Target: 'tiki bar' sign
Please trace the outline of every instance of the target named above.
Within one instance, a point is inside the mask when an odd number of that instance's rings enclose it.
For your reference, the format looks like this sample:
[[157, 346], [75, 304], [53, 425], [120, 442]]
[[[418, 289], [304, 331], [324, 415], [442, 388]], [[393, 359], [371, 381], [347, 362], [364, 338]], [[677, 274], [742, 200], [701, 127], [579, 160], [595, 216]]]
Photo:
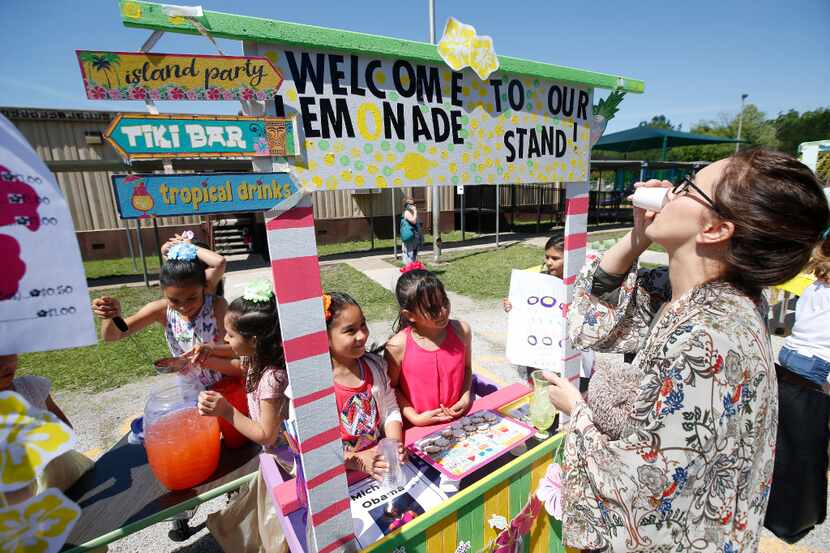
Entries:
[[134, 219], [167, 216], [200, 215], [215, 213], [266, 211], [274, 208], [291, 209], [302, 196], [296, 183], [288, 173], [275, 172], [271, 173], [246, 173], [115, 175], [112, 179], [118, 211], [122, 219]]
[[96, 100], [263, 100], [271, 98], [276, 94], [283, 80], [281, 73], [267, 58], [260, 57], [162, 54], [135, 52], [107, 52], [78, 50], [77, 55], [83, 77], [87, 98]]
[[295, 118], [253, 117], [241, 116], [157, 115], [137, 114], [119, 114], [105, 131], [104, 137], [126, 160], [164, 158], [271, 156], [300, 156], [300, 147]]

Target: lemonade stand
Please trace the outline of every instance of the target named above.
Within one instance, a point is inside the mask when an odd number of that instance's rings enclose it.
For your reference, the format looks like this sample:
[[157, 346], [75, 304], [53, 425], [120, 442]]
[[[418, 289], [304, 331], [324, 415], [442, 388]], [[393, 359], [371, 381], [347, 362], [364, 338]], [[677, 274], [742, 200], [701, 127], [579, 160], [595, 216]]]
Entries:
[[[273, 466], [261, 468], [271, 478], [275, 505], [292, 549], [325, 552], [358, 550], [341, 444], [322, 305], [311, 195], [314, 191], [412, 187], [549, 183], [566, 183], [565, 282], [569, 291], [585, 258], [591, 146], [600, 136], [622, 92], [643, 93], [644, 83], [635, 79], [496, 55], [492, 40], [451, 18], [438, 45], [177, 6], [121, 0], [120, 9], [124, 25], [153, 32], [142, 53], [79, 51], [81, 68], [89, 57], [108, 55], [114, 75], [84, 71], [84, 86], [89, 99], [142, 99], [154, 110], [153, 100], [239, 101], [246, 117], [290, 121], [282, 131], [265, 131], [262, 146], [280, 144], [279, 155], [252, 155], [253, 170], [263, 177], [252, 190], [253, 174], [228, 175], [208, 183], [207, 193], [192, 182], [197, 176], [157, 175], [113, 181], [117, 197], [133, 198], [138, 181], [161, 214], [204, 214], [252, 197], [240, 198], [239, 190], [256, 191], [256, 201], [272, 201], [265, 214], [271, 264], [282, 329], [286, 363], [293, 394], [295, 436], [303, 482], [283, 481]], [[520, 537], [520, 549], [539, 552], [563, 550], [559, 523], [531, 500], [562, 438], [554, 435], [515, 457], [506, 455], [462, 481], [458, 492], [364, 547], [368, 551], [479, 551], [506, 531], [488, 522], [494, 515], [505, 519], [512, 544]], [[146, 52], [165, 31], [241, 41], [244, 56], [194, 56]], [[478, 399], [473, 409], [508, 415], [528, 402], [528, 388], [515, 384]], [[561, 352], [563, 373], [577, 379], [580, 353], [565, 343]], [[170, 127], [157, 127], [147, 124], [154, 143], [175, 150]], [[617, 91], [609, 111], [596, 110], [595, 89]], [[406, 443], [415, 444], [428, 430], [407, 430]], [[219, 150], [235, 147], [227, 133], [216, 139]], [[297, 133], [296, 151], [286, 147], [285, 132]], [[154, 216], [149, 200], [141, 202], [144, 216]]]

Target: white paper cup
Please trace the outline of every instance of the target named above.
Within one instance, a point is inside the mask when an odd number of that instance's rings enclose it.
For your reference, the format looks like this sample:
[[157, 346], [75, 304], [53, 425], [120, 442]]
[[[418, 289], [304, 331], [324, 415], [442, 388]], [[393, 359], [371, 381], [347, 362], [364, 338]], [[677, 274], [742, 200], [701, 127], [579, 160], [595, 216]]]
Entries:
[[668, 188], [658, 187], [640, 187], [635, 190], [632, 199], [632, 203], [637, 207], [647, 210], [657, 212], [661, 210], [667, 201], [667, 196]]

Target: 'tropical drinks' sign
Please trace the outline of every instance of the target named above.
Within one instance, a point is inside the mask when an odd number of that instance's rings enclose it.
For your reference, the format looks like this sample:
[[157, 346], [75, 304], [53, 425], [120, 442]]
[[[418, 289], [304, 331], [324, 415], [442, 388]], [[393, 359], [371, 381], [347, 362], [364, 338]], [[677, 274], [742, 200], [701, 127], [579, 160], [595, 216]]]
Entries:
[[300, 154], [295, 118], [252, 117], [242, 116], [208, 116], [175, 114], [167, 115], [137, 114], [119, 114], [105, 131], [104, 137], [125, 159], [256, 156], [295, 156]]
[[114, 175], [112, 181], [118, 209], [121, 219], [134, 219], [161, 216], [201, 215], [215, 213], [266, 211], [274, 208], [287, 209], [293, 207], [302, 195], [289, 173], [246, 173]]
[[274, 97], [282, 82], [282, 75], [267, 58], [235, 56], [185, 55], [172, 54], [86, 51], [78, 50], [77, 55], [83, 77], [87, 98], [95, 100], [263, 100]]

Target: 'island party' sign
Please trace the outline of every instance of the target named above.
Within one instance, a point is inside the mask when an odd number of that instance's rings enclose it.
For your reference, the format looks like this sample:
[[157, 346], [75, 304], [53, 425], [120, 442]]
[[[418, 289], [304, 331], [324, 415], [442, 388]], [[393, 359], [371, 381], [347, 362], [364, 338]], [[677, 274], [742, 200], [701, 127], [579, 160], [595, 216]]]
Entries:
[[300, 151], [295, 118], [252, 117], [240, 116], [161, 115], [143, 114], [118, 114], [104, 133], [104, 138], [126, 159], [256, 156], [297, 156]]
[[215, 213], [266, 211], [274, 208], [291, 209], [302, 195], [289, 173], [269, 173], [244, 173], [119, 175], [112, 176], [112, 181], [119, 213], [122, 219], [148, 218], [158, 216], [201, 215]]
[[472, 70], [452, 71], [448, 66], [416, 63], [405, 60], [287, 49], [262, 43], [251, 53], [269, 58], [286, 79], [275, 99], [276, 115], [297, 115], [303, 127], [305, 156], [292, 170], [306, 190], [397, 186], [503, 184], [586, 181], [589, 169], [592, 88], [497, 72], [482, 82]]
[[255, 57], [115, 52], [85, 51], [78, 50], [77, 54], [88, 99], [97, 100], [264, 100], [274, 96], [282, 83], [282, 76], [268, 59]]

